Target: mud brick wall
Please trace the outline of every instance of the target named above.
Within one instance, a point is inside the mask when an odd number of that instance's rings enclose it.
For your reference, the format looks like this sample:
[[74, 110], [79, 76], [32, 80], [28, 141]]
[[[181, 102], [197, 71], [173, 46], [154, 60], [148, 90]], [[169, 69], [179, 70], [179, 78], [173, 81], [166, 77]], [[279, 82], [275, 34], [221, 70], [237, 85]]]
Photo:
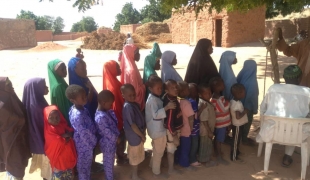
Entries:
[[3, 49], [19, 48], [24, 47], [33, 47], [37, 45], [37, 42], [35, 36], [35, 22], [32, 20], [7, 19], [1, 18], [0, 18], [0, 50]]
[[36, 33], [36, 39], [38, 42], [55, 41], [56, 41], [74, 40], [81, 37], [90, 35], [90, 33], [84, 32], [64, 32], [54, 35], [53, 34], [52, 30], [37, 30]]
[[141, 26], [141, 24], [131, 24], [129, 25], [121, 25], [120, 28], [120, 32], [124, 34], [127, 34], [128, 32], [131, 33], [131, 34], [135, 32], [137, 27]]
[[220, 13], [216, 13], [216, 11], [212, 11], [210, 14], [207, 9], [203, 11], [198, 15], [197, 19], [194, 11], [188, 11], [183, 14], [175, 12], [174, 11], [171, 19], [171, 23], [172, 43], [183, 44], [192, 44], [192, 42], [197, 43], [199, 39], [204, 38], [211, 39], [214, 45], [216, 38], [216, 19], [222, 19], [222, 47], [230, 47], [238, 44], [256, 41], [260, 38], [264, 38], [265, 26], [265, 7], [260, 7], [251, 10], [245, 13], [237, 12], [229, 12], [229, 13], [224, 10]]

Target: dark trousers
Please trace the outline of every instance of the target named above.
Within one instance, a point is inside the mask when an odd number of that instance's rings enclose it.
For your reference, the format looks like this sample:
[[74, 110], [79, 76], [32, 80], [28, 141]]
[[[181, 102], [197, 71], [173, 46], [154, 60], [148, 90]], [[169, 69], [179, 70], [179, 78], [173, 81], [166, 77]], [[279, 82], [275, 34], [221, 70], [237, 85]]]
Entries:
[[248, 141], [247, 137], [250, 131], [251, 125], [252, 125], [253, 117], [254, 116], [253, 111], [248, 111], [247, 115], [248, 119], [248, 123], [244, 124], [242, 135], [242, 140], [243, 142], [247, 142]]
[[238, 159], [238, 155], [240, 154], [239, 147], [240, 142], [244, 125], [240, 126], [234, 126], [233, 124], [232, 128], [233, 142], [231, 145], [231, 151], [230, 156], [232, 161], [234, 161]]
[[190, 136], [191, 138], [191, 143], [190, 158], [190, 163], [194, 163], [197, 162], [197, 156], [199, 145], [199, 135], [195, 135], [197, 136]]
[[180, 147], [179, 145], [175, 153], [175, 163], [176, 163], [183, 167], [189, 167], [190, 165], [190, 159], [189, 159], [191, 147], [191, 138], [189, 137], [182, 137], [181, 135], [180, 140]]
[[120, 140], [117, 142], [116, 151], [117, 163], [123, 163], [125, 159], [125, 153], [124, 153], [126, 149], [126, 139], [124, 130], [122, 130], [124, 129], [120, 130], [120, 134], [118, 138]]

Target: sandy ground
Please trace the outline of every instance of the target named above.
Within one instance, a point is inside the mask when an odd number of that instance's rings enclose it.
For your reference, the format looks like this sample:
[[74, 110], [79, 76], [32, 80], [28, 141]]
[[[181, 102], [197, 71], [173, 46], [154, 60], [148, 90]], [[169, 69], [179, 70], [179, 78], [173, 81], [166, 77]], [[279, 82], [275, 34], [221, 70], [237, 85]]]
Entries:
[[[241, 151], [248, 155], [244, 158], [248, 163], [241, 165], [232, 163], [227, 166], [220, 165], [216, 167], [210, 168], [201, 167], [195, 172], [188, 172], [184, 171], [184, 174], [171, 176], [169, 179], [174, 180], [184, 180], [193, 179], [200, 180], [204, 179], [217, 180], [236, 179], [240, 180], [255, 179], [300, 179], [301, 166], [300, 149], [297, 149], [293, 156], [294, 161], [290, 169], [279, 166], [284, 152], [284, 147], [279, 145], [274, 145], [269, 166], [270, 172], [267, 176], [262, 173], [263, 167], [264, 156], [258, 158], [256, 155], [257, 151], [257, 146], [251, 147], [241, 145]], [[56, 42], [69, 48], [55, 51], [37, 52], [26, 49], [22, 49], [6, 50], [0, 51], [0, 68], [1, 76], [8, 76], [11, 80], [18, 96], [22, 99], [23, 86], [28, 79], [34, 77], [44, 77], [48, 85], [47, 63], [51, 60], [56, 59], [60, 59], [67, 64], [71, 57], [75, 55], [75, 49], [82, 43], [78, 41], [62, 41]], [[215, 47], [212, 56], [217, 66], [219, 67], [219, 60], [222, 53], [227, 50], [235, 51], [237, 54], [238, 63], [232, 67], [236, 76], [243, 67], [243, 62], [248, 59], [252, 59], [256, 61], [258, 65], [258, 72], [257, 76], [260, 90], [259, 102], [262, 101], [264, 93], [264, 85], [266, 54], [266, 49], [258, 43], [249, 43], [232, 48], [219, 48]], [[108, 60], [117, 60], [119, 51], [87, 50], [83, 50], [87, 64], [88, 74], [97, 91], [102, 90], [102, 71], [103, 63]], [[159, 44], [163, 53], [166, 50], [173, 50], [177, 55], [178, 62], [176, 68], [182, 77], [184, 77], [188, 63], [194, 48], [187, 45], [163, 44]], [[115, 171], [119, 174], [118, 179], [123, 180], [130, 179], [130, 165], [124, 166], [116, 166]], [[152, 178], [151, 170], [148, 165], [150, 159], [148, 157], [140, 167], [140, 176], [147, 180]], [[279, 53], [279, 62], [281, 73], [287, 65], [296, 62], [294, 58], [290, 58], [284, 57], [282, 53]], [[28, 166], [24, 180], [30, 180], [41, 179], [39, 170], [32, 174], [28, 174], [29, 168]], [[259, 124], [259, 117], [255, 116], [250, 136], [255, 138]], [[267, 71], [266, 90], [273, 84], [271, 77], [271, 64], [269, 60]], [[150, 50], [140, 50], [141, 55], [141, 59], [138, 65], [140, 72], [143, 73], [143, 60]], [[223, 151], [227, 160], [230, 147], [226, 144]], [[104, 179], [104, 174], [95, 174], [92, 179]], [[151, 142], [149, 138], [145, 144], [145, 148], [151, 149]], [[167, 173], [166, 158], [164, 158], [163, 168], [163, 172]], [[102, 155], [98, 155], [96, 161], [102, 162]], [[4, 173], [0, 173], [0, 178], [6, 177]], [[49, 95], [45, 97], [49, 102]], [[308, 169], [307, 177], [310, 177]]]

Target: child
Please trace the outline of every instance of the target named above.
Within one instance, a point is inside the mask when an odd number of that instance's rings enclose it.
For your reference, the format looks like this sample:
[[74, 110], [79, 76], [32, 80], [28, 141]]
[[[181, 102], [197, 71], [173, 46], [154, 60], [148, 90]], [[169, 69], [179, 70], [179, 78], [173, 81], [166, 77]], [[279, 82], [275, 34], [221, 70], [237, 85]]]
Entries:
[[231, 146], [231, 153], [230, 157], [232, 161], [239, 163], [246, 163], [238, 157], [239, 153], [240, 155], [239, 146], [244, 125], [248, 122], [248, 119], [247, 114], [248, 110], [244, 108], [241, 101], [239, 101], [245, 97], [245, 87], [241, 84], [237, 84], [232, 85], [231, 92], [234, 98], [230, 101], [231, 107], [230, 105], [230, 110], [232, 118], [232, 122], [233, 126], [232, 125], [233, 138], [234, 142]]
[[221, 93], [225, 88], [223, 80], [219, 77], [215, 77], [210, 80], [211, 91], [212, 89], [213, 95], [211, 101], [211, 102], [215, 108], [216, 119], [215, 130], [215, 152], [217, 156], [218, 160], [218, 162], [222, 164], [227, 165], [229, 164], [229, 162], [223, 159], [222, 154], [221, 148], [221, 144], [224, 143], [226, 132], [226, 127], [230, 125], [231, 123], [230, 111], [229, 110], [230, 105], [229, 101], [225, 100], [224, 96], [221, 96]]
[[192, 109], [194, 110], [195, 114], [193, 129], [191, 133], [191, 145], [190, 156], [190, 160], [191, 166], [193, 166], [200, 167], [201, 165], [197, 160], [197, 156], [199, 145], [199, 123], [200, 125], [199, 121], [197, 113], [198, 113], [198, 105], [197, 101], [198, 97], [198, 92], [197, 85], [194, 83], [189, 83], [189, 90], [190, 92], [188, 100], [191, 102]]
[[202, 110], [201, 114], [199, 115], [200, 125], [200, 145], [198, 158], [199, 162], [206, 163], [206, 166], [209, 167], [215, 166], [217, 164], [213, 161], [211, 161], [212, 151], [213, 147], [212, 143], [215, 124], [216, 122], [216, 118], [215, 114], [214, 107], [210, 102], [211, 97], [212, 95], [210, 86], [208, 84], [204, 83], [205, 84], [200, 84], [198, 88], [199, 96], [199, 109]]
[[72, 126], [74, 130], [74, 140], [76, 147], [78, 157], [77, 160], [77, 168], [79, 180], [86, 180], [90, 179], [90, 175], [92, 162], [93, 158], [93, 150], [95, 147], [97, 142], [96, 133], [96, 127], [93, 120], [91, 118], [88, 110], [84, 106], [87, 102], [87, 97], [84, 88], [78, 85], [70, 85], [66, 90], [66, 97], [74, 104], [71, 108], [69, 112], [69, 118]]
[[72, 140], [73, 129], [69, 127], [65, 119], [62, 115], [57, 106], [52, 105], [46, 107], [43, 112], [44, 116], [44, 131], [45, 145], [44, 147], [45, 153], [48, 158], [50, 162], [53, 173], [53, 179], [73, 179], [73, 169], [75, 166], [77, 161], [77, 157], [75, 145], [73, 139]]
[[105, 175], [106, 180], [114, 180], [114, 175], [113, 173], [116, 148], [116, 145], [117, 139], [120, 133], [119, 134], [118, 125], [118, 121], [113, 110], [111, 110], [112, 106], [114, 102], [114, 96], [112, 92], [108, 90], [102, 90], [98, 95], [98, 109], [95, 115], [95, 121], [98, 132], [100, 148], [102, 152], [104, 157], [103, 160]]
[[183, 120], [181, 116], [182, 114], [180, 106], [180, 104], [177, 98], [178, 94], [178, 86], [176, 81], [172, 80], [167, 80], [165, 83], [165, 91], [166, 93], [163, 98], [163, 106], [167, 106], [169, 102], [175, 103], [176, 107], [175, 109], [169, 109], [165, 111], [167, 115], [164, 121], [164, 126], [167, 130], [167, 153], [169, 168], [169, 173], [174, 173], [178, 171], [175, 171], [173, 166], [174, 162], [174, 153], [179, 145], [179, 141], [178, 130], [180, 130], [183, 126]]
[[166, 111], [170, 109], [175, 109], [177, 105], [173, 102], [169, 102], [164, 108], [163, 105], [163, 101], [159, 98], [162, 93], [162, 88], [163, 84], [161, 79], [157, 76], [151, 76], [148, 81], [148, 87], [151, 93], [148, 98], [146, 104], [145, 112], [147, 127], [148, 134], [152, 140], [153, 152], [152, 159], [150, 163], [154, 176], [168, 178], [168, 176], [161, 175], [160, 169], [161, 161], [163, 155], [165, 150], [167, 141], [166, 132], [167, 131], [164, 127], [164, 119], [166, 116]]
[[179, 163], [181, 166], [187, 168], [188, 170], [192, 170], [196, 169], [192, 166], [190, 166], [190, 160], [189, 160], [191, 145], [191, 138], [190, 136], [193, 129], [194, 117], [195, 114], [193, 110], [190, 101], [186, 100], [185, 98], [189, 96], [190, 93], [188, 84], [187, 83], [183, 81], [179, 81], [178, 83], [180, 100], [179, 100], [182, 113], [183, 121], [183, 127], [181, 128], [180, 145], [178, 149], [178, 155], [177, 153]]
[[146, 140], [145, 133], [146, 127], [145, 118], [140, 110], [139, 104], [136, 103], [135, 100], [136, 95], [134, 87], [130, 84], [126, 84], [121, 87], [122, 96], [125, 98], [125, 103], [123, 109], [124, 129], [126, 137], [128, 141], [128, 152], [129, 162], [132, 167], [132, 180], [141, 180], [138, 176], [138, 165], [145, 159], [144, 144]]
[[82, 50], [81, 52], [81, 48], [77, 48], [76, 51], [77, 51], [76, 58], [82, 59], [83, 61], [84, 56]]

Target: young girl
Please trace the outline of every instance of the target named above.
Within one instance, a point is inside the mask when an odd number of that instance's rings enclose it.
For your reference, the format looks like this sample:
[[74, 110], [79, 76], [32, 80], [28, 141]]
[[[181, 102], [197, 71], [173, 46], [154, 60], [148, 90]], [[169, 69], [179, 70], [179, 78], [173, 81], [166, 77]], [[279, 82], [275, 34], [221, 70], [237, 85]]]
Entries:
[[169, 79], [171, 79], [177, 81], [183, 81], [183, 79], [182, 78], [174, 68], [173, 66], [177, 64], [176, 54], [172, 51], [165, 51], [162, 55], [162, 62], [161, 77], [163, 81], [164, 82], [165, 82]]
[[60, 112], [57, 106], [52, 105], [44, 108], [44, 131], [45, 145], [44, 147], [46, 156], [48, 157], [53, 173], [53, 179], [57, 180], [68, 179], [73, 179], [73, 174], [72, 170], [76, 164], [77, 160], [77, 156], [74, 142], [72, 138], [73, 129], [69, 127], [66, 121]]
[[243, 131], [242, 134], [242, 140], [243, 144], [245, 144], [250, 145], [254, 143], [252, 140], [247, 137], [249, 133], [250, 129], [253, 119], [253, 114], [257, 114], [258, 108], [258, 101], [259, 91], [256, 73], [257, 75], [257, 65], [255, 61], [253, 60], [245, 60], [243, 68], [238, 75], [237, 78], [238, 83], [243, 84], [245, 88], [246, 94], [245, 98], [242, 101], [244, 108], [248, 109], [248, 114], [247, 112], [248, 119], [248, 123], [244, 125]]
[[112, 107], [117, 118], [118, 122], [117, 126], [120, 133], [117, 144], [117, 164], [121, 164], [125, 161], [124, 156], [125, 158], [124, 152], [126, 148], [126, 142], [125, 135], [123, 127], [123, 118], [122, 113], [124, 102], [120, 89], [122, 85], [117, 78], [121, 73], [120, 67], [116, 61], [110, 60], [105, 63], [103, 69], [103, 88], [104, 90], [108, 90], [112, 92], [114, 96], [114, 101]]
[[93, 150], [97, 143], [96, 133], [96, 129], [94, 121], [91, 118], [88, 110], [84, 106], [87, 102], [87, 98], [86, 93], [83, 87], [76, 85], [70, 85], [66, 91], [66, 97], [74, 104], [71, 108], [69, 114], [70, 121], [74, 130], [74, 140], [76, 147], [78, 157], [77, 160], [77, 168], [79, 180], [90, 180], [91, 167], [93, 158]]
[[67, 71], [66, 66], [63, 62], [58, 59], [54, 60], [53, 60], [48, 63], [48, 74], [51, 93], [50, 91], [51, 104], [57, 106], [66, 120], [69, 126], [71, 126], [68, 115], [69, 110], [72, 105], [65, 95], [65, 91], [68, 86], [68, 85], [64, 79], [67, 75]]
[[51, 179], [51, 175], [52, 173], [48, 158], [45, 156], [44, 145], [45, 142], [44, 137], [44, 132], [43, 109], [48, 106], [48, 104], [43, 96], [48, 94], [48, 89], [45, 82], [45, 79], [41, 78], [32, 78], [25, 83], [23, 94], [23, 100], [22, 100], [27, 112], [29, 127], [28, 125], [29, 131], [29, 136], [30, 136], [29, 140], [31, 153], [33, 154], [30, 168], [29, 173], [33, 173], [37, 168], [41, 169], [41, 177], [44, 179]]
[[146, 89], [136, 64], [135, 61], [139, 61], [140, 59], [139, 49], [135, 46], [135, 45], [131, 44], [129, 45], [125, 45], [123, 49], [123, 54], [121, 62], [121, 83], [124, 84], [128, 83], [133, 85], [135, 89], [136, 93], [136, 102], [140, 105], [140, 109], [143, 110], [145, 106], [145, 91]]
[[230, 100], [233, 98], [231, 92], [231, 88], [233, 84], [237, 83], [237, 81], [234, 73], [231, 66], [232, 66], [232, 64], [237, 64], [236, 53], [232, 51], [225, 51], [222, 55], [220, 60], [220, 64], [219, 73], [224, 82], [225, 86], [225, 88], [223, 92], [222, 93], [225, 98], [225, 99]]

